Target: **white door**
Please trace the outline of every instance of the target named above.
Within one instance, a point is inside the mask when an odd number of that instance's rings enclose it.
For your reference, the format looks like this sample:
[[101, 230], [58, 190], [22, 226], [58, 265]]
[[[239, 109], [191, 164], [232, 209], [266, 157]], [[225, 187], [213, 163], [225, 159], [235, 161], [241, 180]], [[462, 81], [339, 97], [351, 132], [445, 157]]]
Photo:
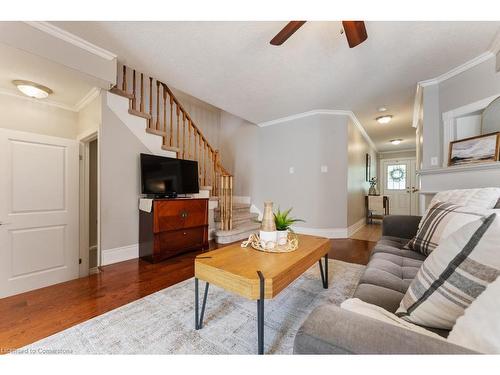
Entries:
[[382, 188], [382, 193], [389, 198], [390, 214], [397, 215], [418, 215], [418, 182], [416, 174], [416, 166], [415, 159], [406, 159], [394, 160], [381, 160]]
[[79, 252], [78, 247], [78, 143], [72, 140], [22, 132], [0, 129], [0, 298], [72, 279], [78, 277]]

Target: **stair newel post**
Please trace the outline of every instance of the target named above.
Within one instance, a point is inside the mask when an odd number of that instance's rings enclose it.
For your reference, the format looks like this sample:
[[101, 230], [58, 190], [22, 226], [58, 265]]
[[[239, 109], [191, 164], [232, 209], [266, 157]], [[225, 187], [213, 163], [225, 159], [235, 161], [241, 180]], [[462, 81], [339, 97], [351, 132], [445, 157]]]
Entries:
[[136, 71], [137, 70], [133, 69], [132, 80], [132, 92], [133, 96], [131, 102], [131, 106], [133, 110], [136, 110]]
[[202, 185], [204, 184], [203, 181], [203, 170], [204, 166], [203, 161], [203, 141], [201, 133], [199, 135], [199, 163], [200, 167], [199, 172], [200, 173], [199, 178]]
[[160, 120], [160, 82], [158, 81], [156, 81], [157, 88], [156, 93], [156, 130], [160, 130], [160, 125], [161, 127]]
[[182, 112], [183, 116], [183, 121], [182, 140], [182, 158], [185, 159], [186, 159], [186, 115], [184, 111]]
[[153, 78], [151, 77], [149, 77], [149, 110], [150, 118], [148, 122], [150, 128], [152, 127], [153, 119]]
[[219, 152], [218, 150], [215, 150], [213, 157], [213, 166], [214, 180], [213, 178], [214, 183], [213, 190], [217, 196], [221, 197], [220, 196], [218, 189], [219, 187], [219, 183], [217, 173], [217, 166], [218, 162]]
[[232, 230], [232, 176], [223, 174], [221, 177], [221, 192], [219, 201], [221, 202], [220, 213], [221, 211], [221, 224], [222, 230]]
[[141, 73], [140, 80], [140, 112], [143, 113], [144, 113], [144, 80], [143, 73]]
[[126, 65], [123, 65], [123, 72], [122, 87], [122, 91], [126, 92], [127, 90], [127, 70]]
[[169, 144], [172, 148], [173, 144], [173, 99], [171, 94], [170, 97], [170, 131]]
[[181, 150], [180, 152], [181, 147], [180, 142], [180, 111], [179, 106], [176, 102], [176, 108], [177, 126], [177, 130], [176, 135], [177, 139], [176, 146], [179, 150], [177, 153], [177, 154], [178, 159], [181, 155]]
[[167, 117], [166, 113], [167, 105], [167, 95], [166, 86], [163, 84], [162, 83], [163, 87], [163, 130], [165, 134], [163, 136], [163, 145], [166, 145], [167, 143], [167, 138], [166, 140], [167, 134]]
[[204, 180], [204, 185], [207, 186], [207, 145], [205, 142], [203, 145], [203, 151], [204, 158], [203, 156], [204, 164], [204, 174], [203, 178]]

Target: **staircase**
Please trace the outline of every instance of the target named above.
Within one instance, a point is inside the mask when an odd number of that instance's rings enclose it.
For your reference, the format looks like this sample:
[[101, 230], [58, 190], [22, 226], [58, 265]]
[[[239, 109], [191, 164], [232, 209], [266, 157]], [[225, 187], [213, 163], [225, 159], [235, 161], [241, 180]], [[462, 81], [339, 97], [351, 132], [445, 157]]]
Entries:
[[[249, 238], [249, 234], [257, 232], [261, 224], [257, 221], [259, 214], [250, 212], [251, 204], [241, 203], [232, 203], [232, 229], [228, 230], [215, 230], [215, 241], [220, 244], [225, 244]], [[215, 208], [215, 223], [221, 222], [220, 208]]]
[[[255, 221], [257, 214], [250, 213], [250, 204], [233, 203], [232, 198], [233, 176], [222, 166], [218, 150], [214, 149], [202, 133], [189, 114], [165, 83], [139, 72], [119, 63], [117, 83], [109, 92], [128, 99], [129, 103], [128, 113], [146, 120], [145, 131], [147, 135], [145, 141], [152, 145], [148, 149], [158, 149], [158, 154], [165, 152], [169, 155], [176, 155], [177, 158], [197, 161], [200, 190], [199, 197], [210, 197], [210, 201], [217, 201], [214, 216], [217, 226], [215, 230], [215, 238], [217, 243], [228, 243], [244, 239], [259, 228], [259, 224]], [[140, 133], [140, 126], [133, 131]], [[157, 136], [159, 144], [154, 144]]]

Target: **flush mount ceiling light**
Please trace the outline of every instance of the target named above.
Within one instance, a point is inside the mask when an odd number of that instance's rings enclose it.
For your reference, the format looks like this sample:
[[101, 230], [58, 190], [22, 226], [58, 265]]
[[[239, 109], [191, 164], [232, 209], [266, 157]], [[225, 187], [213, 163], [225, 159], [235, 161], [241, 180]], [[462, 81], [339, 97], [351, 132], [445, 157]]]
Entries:
[[394, 145], [398, 145], [404, 140], [400, 139], [394, 139], [389, 141], [391, 142], [389, 143], [392, 143]]
[[390, 122], [393, 116], [391, 115], [383, 115], [385, 116], [380, 116], [376, 118], [376, 121], [381, 124], [386, 124]]
[[25, 95], [33, 98], [40, 99], [48, 98], [47, 97], [54, 92], [49, 88], [45, 86], [38, 84], [34, 82], [22, 80], [15, 80], [11, 82], [18, 88], [18, 90], [20, 91]]
[[379, 112], [383, 112], [387, 111], [387, 107], [383, 106], [379, 107], [378, 110]]

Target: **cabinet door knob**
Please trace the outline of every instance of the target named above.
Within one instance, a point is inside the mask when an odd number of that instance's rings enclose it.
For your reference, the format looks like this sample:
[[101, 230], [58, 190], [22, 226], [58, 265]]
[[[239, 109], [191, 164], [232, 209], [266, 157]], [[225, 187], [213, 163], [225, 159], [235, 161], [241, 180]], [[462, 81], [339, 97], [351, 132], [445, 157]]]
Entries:
[[180, 212], [180, 217], [182, 218], [186, 218], [188, 216], [188, 212], [184, 210]]

